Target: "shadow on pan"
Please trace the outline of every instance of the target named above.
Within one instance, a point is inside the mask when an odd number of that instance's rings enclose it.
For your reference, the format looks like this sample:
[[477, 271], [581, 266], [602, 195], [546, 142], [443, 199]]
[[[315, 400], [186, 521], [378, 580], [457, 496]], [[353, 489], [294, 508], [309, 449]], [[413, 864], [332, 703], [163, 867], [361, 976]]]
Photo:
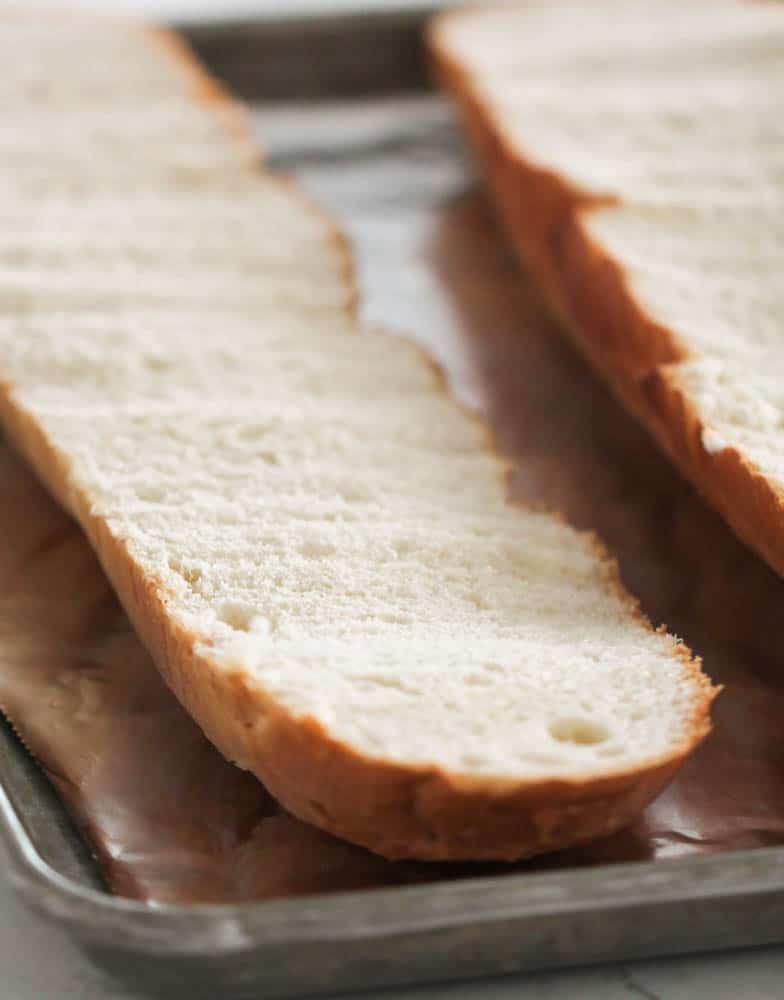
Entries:
[[298, 14], [295, 3], [288, 13], [269, 13], [252, 20], [180, 26], [182, 31], [202, 59], [242, 98], [271, 100], [316, 100], [380, 96], [388, 94], [419, 93], [431, 89], [422, 33], [427, 20], [446, 4], [420, 3], [399, 8], [379, 2], [360, 12], [334, 12], [321, 15]]

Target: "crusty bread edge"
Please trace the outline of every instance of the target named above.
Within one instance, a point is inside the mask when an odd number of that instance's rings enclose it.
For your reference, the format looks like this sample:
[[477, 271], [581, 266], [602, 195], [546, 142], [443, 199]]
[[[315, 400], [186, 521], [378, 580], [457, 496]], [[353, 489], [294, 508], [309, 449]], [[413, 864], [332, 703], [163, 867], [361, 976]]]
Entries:
[[476, 15], [476, 11], [462, 9], [435, 17], [429, 28], [429, 45], [436, 75], [442, 87], [454, 97], [491, 192], [500, 219], [520, 258], [537, 280], [570, 339], [627, 408], [646, 426], [650, 433], [683, 474], [730, 525], [738, 536], [777, 571], [784, 576], [784, 492], [768, 479], [749, 457], [731, 446], [716, 452], [705, 448], [704, 426], [695, 404], [679, 377], [678, 363], [689, 356], [675, 331], [657, 323], [635, 296], [631, 278], [588, 231], [591, 214], [617, 202], [611, 195], [581, 190], [553, 167], [535, 163], [514, 143], [490, 104], [483, 98], [469, 75], [450, 51], [444, 29], [455, 20]]
[[[339, 741], [314, 717], [296, 716], [276, 702], [240, 665], [230, 668], [204, 654], [200, 637], [180, 626], [167, 615], [168, 596], [164, 584], [145, 575], [126, 545], [91, 509], [90, 497], [73, 486], [67, 457], [58, 451], [29, 412], [16, 399], [11, 385], [0, 385], [0, 418], [10, 438], [31, 463], [41, 480], [82, 525], [131, 621], [171, 689], [225, 756], [254, 772], [288, 811], [322, 829], [392, 858], [459, 860], [513, 859], [580, 843], [611, 833], [630, 822], [665, 785], [710, 729], [710, 705], [717, 692], [685, 645], [673, 649], [694, 691], [693, 714], [682, 742], [663, 755], [630, 769], [619, 767], [600, 778], [506, 780], [456, 774], [434, 766], [412, 766], [375, 759]], [[617, 568], [596, 539], [597, 557], [605, 561], [609, 579], [643, 627], [651, 628], [617, 578]], [[203, 72], [177, 41], [175, 53], [192, 78]], [[506, 477], [509, 464], [499, 457], [499, 476]], [[344, 238], [335, 230], [335, 241], [345, 249]], [[219, 98], [210, 89], [210, 108]], [[156, 31], [156, 42], [167, 37]]]

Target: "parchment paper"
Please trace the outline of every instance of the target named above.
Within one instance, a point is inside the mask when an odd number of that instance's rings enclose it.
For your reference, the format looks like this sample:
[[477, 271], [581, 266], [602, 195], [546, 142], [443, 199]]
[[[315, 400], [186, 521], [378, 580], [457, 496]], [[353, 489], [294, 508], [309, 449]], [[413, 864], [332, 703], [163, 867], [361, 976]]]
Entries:
[[[564, 342], [504, 246], [481, 194], [476, 191], [444, 108], [434, 98], [260, 110], [258, 127], [271, 164], [297, 173], [307, 188], [336, 214], [356, 243], [368, 325], [381, 324], [419, 340], [444, 366], [457, 396], [486, 413], [502, 450], [515, 458], [514, 497], [558, 508], [577, 526], [594, 528], [619, 560], [624, 580], [655, 624], [665, 622], [703, 656], [708, 673], [726, 688], [715, 705], [715, 733], [634, 827], [602, 842], [517, 866], [481, 867], [482, 873], [663, 857], [784, 843], [784, 663], [784, 584], [743, 547], [672, 469]], [[166, 690], [117, 605], [81, 533], [46, 495], [7, 446], [0, 448], [0, 703], [46, 770], [96, 851], [113, 891], [154, 902], [248, 899], [471, 875], [481, 869], [389, 863], [320, 833], [281, 813], [257, 781], [222, 760]]]

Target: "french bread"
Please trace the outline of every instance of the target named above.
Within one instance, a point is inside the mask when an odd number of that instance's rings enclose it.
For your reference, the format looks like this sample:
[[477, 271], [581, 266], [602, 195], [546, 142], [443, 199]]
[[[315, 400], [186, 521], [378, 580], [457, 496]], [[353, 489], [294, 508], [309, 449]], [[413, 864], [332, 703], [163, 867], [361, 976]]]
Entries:
[[784, 397], [780, 387], [783, 295], [777, 273], [784, 241], [779, 219], [783, 187], [781, 92], [784, 85], [784, 6], [775, 2], [740, 0], [647, 3], [601, 0], [597, 3], [536, 3], [448, 13], [432, 23], [430, 41], [439, 78], [456, 99], [509, 235], [578, 347], [738, 535], [780, 573], [784, 573]]
[[626, 824], [661, 788], [708, 731], [713, 688], [684, 644], [644, 620], [597, 540], [545, 512], [516, 508], [506, 502], [506, 465], [489, 447], [485, 428], [449, 401], [434, 371], [414, 347], [388, 335], [359, 333], [348, 249], [331, 222], [292, 186], [254, 165], [249, 141], [231, 142], [241, 116], [164, 35], [73, 20], [57, 30], [21, 17], [0, 34], [4, 103], [17, 128], [0, 132], [0, 420], [45, 484], [81, 524], [137, 630], [169, 685], [222, 753], [258, 775], [289, 812], [389, 857], [512, 859], [594, 838]]

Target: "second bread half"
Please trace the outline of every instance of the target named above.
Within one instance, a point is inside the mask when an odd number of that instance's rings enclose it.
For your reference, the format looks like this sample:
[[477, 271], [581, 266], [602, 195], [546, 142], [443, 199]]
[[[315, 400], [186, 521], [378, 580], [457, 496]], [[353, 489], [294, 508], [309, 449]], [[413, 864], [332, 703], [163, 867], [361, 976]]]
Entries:
[[636, 1], [565, 2], [516, 4], [446, 14], [433, 23], [430, 39], [439, 78], [456, 99], [510, 237], [582, 352], [741, 538], [784, 574], [784, 394], [781, 387], [784, 299], [779, 275], [784, 248], [781, 92], [784, 85], [784, 6], [775, 2], [736, 0], [649, 3]]

